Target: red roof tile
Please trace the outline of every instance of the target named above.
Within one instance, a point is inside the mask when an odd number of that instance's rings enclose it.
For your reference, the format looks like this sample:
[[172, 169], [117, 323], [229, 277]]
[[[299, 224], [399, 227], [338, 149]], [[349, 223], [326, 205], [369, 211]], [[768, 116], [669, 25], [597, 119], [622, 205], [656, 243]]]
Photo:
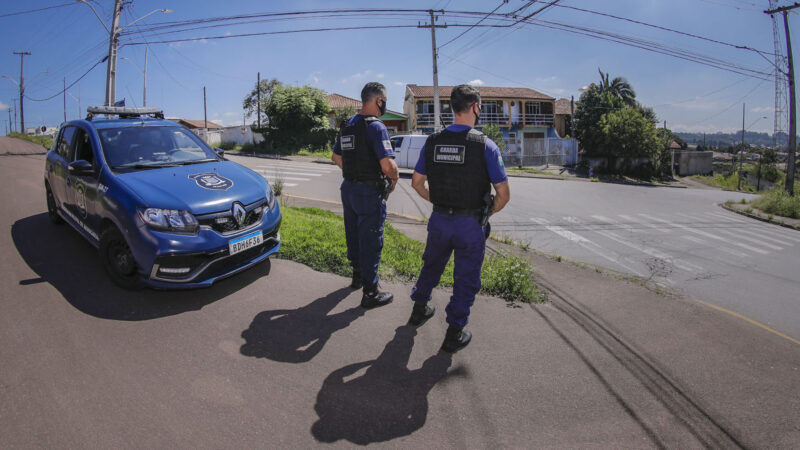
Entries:
[[331, 109], [338, 109], [350, 106], [357, 110], [362, 107], [362, 101], [354, 99], [335, 93], [331, 93], [326, 97], [329, 105]]
[[[204, 120], [191, 120], [178, 118], [176, 120], [190, 128], [205, 128]], [[208, 121], [207, 124], [209, 129], [215, 129], [222, 128], [221, 126], [210, 121]]]

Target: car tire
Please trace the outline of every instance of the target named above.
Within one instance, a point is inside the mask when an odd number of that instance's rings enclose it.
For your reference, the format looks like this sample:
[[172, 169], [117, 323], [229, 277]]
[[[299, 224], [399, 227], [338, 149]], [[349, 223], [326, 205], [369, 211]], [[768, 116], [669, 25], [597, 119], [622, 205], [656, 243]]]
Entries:
[[58, 213], [56, 204], [55, 199], [49, 185], [46, 183], [46, 200], [49, 220], [54, 224], [59, 225], [64, 223], [63, 219]]
[[109, 278], [117, 285], [122, 288], [128, 290], [137, 290], [143, 288], [143, 284], [139, 275], [137, 266], [127, 242], [121, 232], [115, 226], [110, 226], [101, 234], [99, 249], [100, 262]]

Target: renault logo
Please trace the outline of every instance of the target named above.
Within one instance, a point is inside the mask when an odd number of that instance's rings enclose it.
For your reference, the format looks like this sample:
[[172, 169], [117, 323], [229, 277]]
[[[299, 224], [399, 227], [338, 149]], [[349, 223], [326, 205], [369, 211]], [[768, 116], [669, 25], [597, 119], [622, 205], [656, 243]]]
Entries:
[[245, 208], [238, 202], [233, 204], [232, 210], [232, 214], [237, 224], [241, 226], [245, 220], [246, 214]]

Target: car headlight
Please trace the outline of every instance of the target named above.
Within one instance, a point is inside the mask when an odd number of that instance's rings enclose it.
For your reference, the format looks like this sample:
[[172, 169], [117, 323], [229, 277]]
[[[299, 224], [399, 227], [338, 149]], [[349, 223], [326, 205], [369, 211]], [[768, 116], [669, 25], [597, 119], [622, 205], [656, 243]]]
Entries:
[[274, 208], [275, 204], [275, 196], [273, 191], [270, 185], [268, 184], [267, 183], [267, 188], [266, 197], [268, 206], [271, 211]]
[[199, 225], [195, 217], [187, 211], [156, 208], [140, 208], [139, 213], [144, 223], [153, 229], [161, 231], [188, 233], [193, 233], [197, 232]]

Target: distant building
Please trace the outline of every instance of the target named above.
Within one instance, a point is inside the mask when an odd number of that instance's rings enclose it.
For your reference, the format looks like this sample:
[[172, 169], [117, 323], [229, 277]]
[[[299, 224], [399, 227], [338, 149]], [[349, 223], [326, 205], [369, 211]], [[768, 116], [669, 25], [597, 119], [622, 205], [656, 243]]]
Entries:
[[167, 118], [186, 127], [204, 140], [208, 145], [213, 146], [219, 145], [222, 141], [223, 127], [211, 121], [197, 120], [193, 120], [178, 118]]
[[[331, 93], [326, 97], [330, 109], [328, 116], [331, 126], [337, 129], [340, 124], [334, 123], [336, 112], [347, 107], [352, 107], [356, 112], [362, 108], [362, 101], [351, 98], [335, 93]], [[384, 124], [391, 135], [407, 133], [408, 129], [408, 115], [387, 109], [385, 114], [379, 118]]]

